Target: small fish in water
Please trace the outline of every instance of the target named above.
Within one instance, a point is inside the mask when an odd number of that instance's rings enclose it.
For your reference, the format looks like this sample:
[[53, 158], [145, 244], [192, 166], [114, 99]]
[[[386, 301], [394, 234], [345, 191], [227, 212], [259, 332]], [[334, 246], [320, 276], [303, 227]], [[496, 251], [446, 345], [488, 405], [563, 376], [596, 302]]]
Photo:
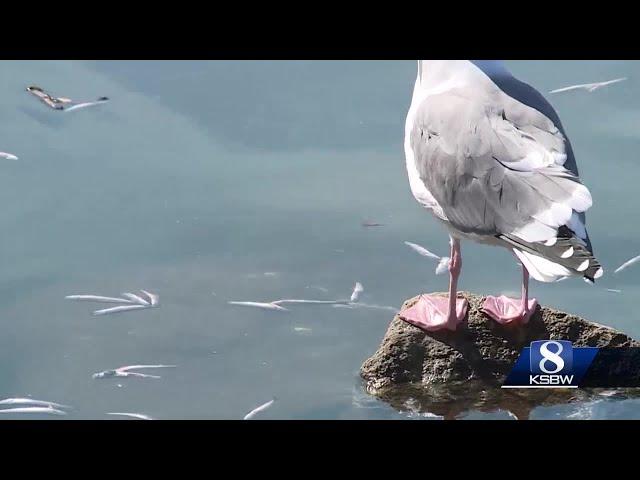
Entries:
[[431, 252], [422, 246], [417, 244], [405, 241], [404, 243], [416, 252], [422, 256], [434, 259], [439, 261], [435, 271], [436, 275], [442, 274], [448, 271], [450, 263], [450, 257], [441, 257]]
[[281, 299], [270, 303], [277, 306], [283, 304], [302, 304], [323, 305], [333, 305], [337, 303], [344, 303], [347, 301], [327, 300], [317, 300], [295, 299]]
[[122, 296], [127, 298], [135, 303], [140, 305], [149, 306], [150, 304], [148, 301], [144, 299], [139, 296], [129, 292], [124, 292], [126, 293], [122, 293]]
[[67, 415], [67, 412], [51, 407], [17, 407], [19, 408], [0, 409], [0, 414], [4, 413], [7, 414], [29, 413], [36, 414], [48, 414], [63, 415]]
[[622, 290], [616, 289], [605, 289], [609, 292], [614, 293], [622, 293]]
[[624, 77], [608, 81], [592, 83], [574, 85], [553, 90], [548, 93], [560, 93], [569, 91], [574, 90], [582, 89], [587, 91], [591, 93], [600, 88], [627, 80], [628, 78]]
[[141, 420], [153, 420], [153, 418], [149, 416], [142, 414], [138, 413], [118, 412], [108, 412], [107, 415], [110, 415], [125, 416]]
[[96, 101], [84, 102], [75, 102], [69, 98], [59, 97], [55, 97], [37, 86], [33, 85], [26, 88], [26, 90], [46, 105], [55, 110], [66, 111], [70, 111], [88, 107], [101, 104], [109, 101], [109, 97], [99, 97]]
[[354, 303], [358, 302], [360, 295], [363, 293], [364, 289], [361, 283], [360, 282], [356, 282], [352, 293], [350, 299], [350, 303]]
[[158, 379], [162, 377], [158, 376], [145, 374], [130, 371], [130, 370], [160, 368], [176, 368], [176, 365], [132, 365], [130, 366], [124, 366], [111, 370], [107, 370], [93, 374], [93, 378], [96, 379], [120, 377], [128, 377], [132, 376], [142, 378], [151, 378]]
[[324, 293], [328, 293], [329, 290], [326, 288], [319, 286], [310, 285], [305, 287], [307, 289], [315, 289], [320, 291]]
[[431, 258], [438, 260], [442, 259], [441, 258], [441, 257], [431, 252], [422, 246], [417, 244], [405, 241], [404, 243], [419, 254], [426, 257]]
[[[382, 310], [398, 313], [400, 310], [396, 308], [391, 306], [377, 305], [373, 304], [357, 303], [354, 303], [346, 306], [346, 307], [351, 308], [366, 308]], [[343, 307], [345, 306], [339, 305], [335, 305], [335, 307]]]
[[231, 301], [227, 304], [238, 306], [242, 306], [251, 307], [268, 310], [284, 311], [288, 311], [286, 308], [282, 307], [274, 302], [245, 302]]
[[640, 261], [640, 255], [629, 260], [624, 263], [613, 272], [615, 273], [619, 273], [619, 272]]
[[377, 227], [381, 227], [385, 225], [380, 223], [370, 221], [366, 221], [361, 223], [361, 225], [366, 228]]
[[300, 333], [311, 333], [312, 331], [312, 329], [311, 328], [303, 327], [294, 327], [294, 331]]
[[352, 292], [350, 299], [340, 300], [317, 300], [295, 299], [283, 299], [274, 301], [269, 304], [271, 305], [292, 304], [303, 304], [326, 305], [345, 305], [354, 304], [358, 301], [360, 294], [364, 291], [361, 283], [357, 281]]
[[148, 297], [151, 306], [157, 306], [159, 303], [159, 296], [156, 294], [151, 293], [145, 290], [139, 290]]
[[0, 158], [2, 158], [13, 161], [18, 160], [18, 157], [10, 153], [4, 152], [0, 152]]
[[130, 300], [122, 298], [112, 297], [108, 297], [92, 295], [70, 295], [65, 297], [65, 299], [72, 300], [89, 301], [105, 303], [118, 303], [133, 304], [134, 302]]
[[257, 414], [267, 409], [273, 405], [277, 399], [275, 396], [272, 400], [261, 405], [254, 409], [244, 416], [243, 420], [249, 420], [254, 418], [256, 414]]
[[441, 258], [435, 271], [436, 275], [440, 275], [444, 273], [448, 272], [450, 264], [450, 258], [448, 257], [445, 257]]
[[115, 307], [99, 310], [93, 312], [93, 315], [98, 316], [111, 314], [116, 313], [121, 313], [130, 311], [143, 309], [147, 309], [149, 307], [146, 305], [128, 305]]
[[94, 106], [99, 105], [105, 103], [109, 101], [109, 97], [102, 97], [97, 100], [92, 102], [89, 102], [77, 103], [69, 107], [63, 109], [67, 112], [80, 109]]
[[114, 303], [125, 304], [118, 307], [103, 309], [94, 311], [93, 314], [97, 316], [132, 311], [157, 306], [159, 297], [155, 294], [142, 290], [140, 291], [150, 299], [148, 300], [138, 295], [128, 292], [122, 294], [124, 298], [99, 296], [97, 295], [70, 295], [65, 297], [65, 299], [72, 300], [89, 301], [105, 303]]
[[9, 398], [0, 400], [0, 405], [28, 405], [42, 407], [52, 407], [58, 409], [69, 409], [72, 407], [65, 405], [60, 404], [53, 402], [40, 400], [29, 398]]

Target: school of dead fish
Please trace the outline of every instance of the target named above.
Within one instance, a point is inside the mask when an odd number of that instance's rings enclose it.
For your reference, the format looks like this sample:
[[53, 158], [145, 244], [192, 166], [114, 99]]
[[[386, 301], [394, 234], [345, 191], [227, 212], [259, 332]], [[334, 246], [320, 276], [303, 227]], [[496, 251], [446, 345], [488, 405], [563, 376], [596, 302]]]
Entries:
[[[70, 295], [64, 298], [70, 300], [118, 304], [118, 306], [95, 310], [92, 315], [100, 316], [146, 309], [159, 306], [159, 295], [140, 289], [142, 296], [127, 291], [120, 297], [110, 297], [95, 295]], [[360, 281], [356, 283], [349, 299], [328, 300], [284, 299], [267, 302], [239, 301], [228, 301], [230, 305], [250, 307], [268, 310], [289, 312], [283, 305], [328, 305], [333, 307], [350, 308], [362, 307], [383, 309], [396, 312], [394, 307], [364, 304], [358, 301], [364, 290]], [[49, 401], [26, 398], [8, 398], [0, 401], [0, 414], [15, 414], [19, 413], [65, 415], [72, 407]], [[108, 97], [100, 97], [97, 101], [85, 102], [75, 102], [67, 98], [51, 96], [38, 87], [28, 87], [27, 90], [52, 109], [68, 112], [101, 104], [108, 101]], [[139, 369], [172, 368], [176, 365], [131, 365], [95, 373], [92, 378], [132, 377], [160, 379], [160, 376], [133, 371]], [[437, 261], [435, 272], [438, 276], [448, 271], [450, 258], [437, 255], [420, 245], [412, 242], [403, 242], [421, 256]], [[626, 77], [602, 82], [573, 85], [549, 91], [554, 94], [578, 90], [593, 92], [606, 86], [625, 81]], [[244, 416], [244, 420], [249, 420], [272, 406], [277, 399], [275, 398], [255, 408]], [[141, 413], [121, 412], [108, 412], [107, 415], [118, 416], [146, 420], [153, 420], [150, 416]], [[640, 254], [621, 264], [614, 272], [616, 274], [639, 262]], [[0, 152], [0, 158], [13, 161], [19, 160], [17, 155], [5, 152]], [[381, 227], [385, 225], [372, 221], [364, 221], [362, 227]], [[311, 332], [311, 329], [304, 327], [294, 327], [295, 332]], [[610, 292], [621, 293], [619, 289], [606, 289]], [[267, 272], [264, 276], [276, 276], [275, 272]], [[319, 289], [326, 292], [323, 287], [306, 287]]]

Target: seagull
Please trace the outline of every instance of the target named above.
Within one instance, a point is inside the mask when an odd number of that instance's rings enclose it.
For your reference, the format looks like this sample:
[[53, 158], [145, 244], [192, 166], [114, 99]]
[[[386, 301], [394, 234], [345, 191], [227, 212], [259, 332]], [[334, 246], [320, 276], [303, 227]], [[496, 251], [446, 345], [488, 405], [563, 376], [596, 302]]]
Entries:
[[127, 377], [132, 376], [142, 378], [151, 378], [158, 379], [162, 377], [158, 376], [145, 374], [130, 371], [130, 370], [160, 368], [175, 368], [177, 365], [132, 365], [130, 366], [126, 366], [111, 370], [107, 370], [93, 374], [93, 378], [96, 379], [120, 377]]
[[277, 398], [274, 397], [273, 399], [257, 407], [244, 416], [243, 420], [249, 420], [254, 418], [256, 414], [257, 414], [267, 409], [273, 405], [277, 399]]
[[467, 314], [468, 301], [457, 296], [457, 286], [462, 267], [461, 240], [471, 240], [483, 244], [506, 247], [514, 253], [522, 264], [522, 294], [520, 299], [489, 296], [483, 304], [483, 311], [499, 324], [526, 325], [537, 306], [537, 299], [528, 299], [529, 276], [541, 282], [552, 282], [569, 276], [580, 276], [591, 283], [603, 275], [603, 269], [594, 256], [585, 225], [585, 213], [592, 205], [591, 193], [581, 182], [570, 142], [554, 109], [537, 90], [512, 76], [501, 60], [420, 60], [412, 100], [405, 126], [405, 158], [410, 187], [416, 200], [447, 228], [450, 238], [449, 297], [423, 295], [416, 304], [400, 313], [403, 320], [427, 331], [446, 330], [455, 331]]
[[14, 160], [12, 161], [18, 160], [18, 157], [15, 155], [10, 153], [4, 152], [0, 152], [0, 158], [3, 158], [9, 160]]
[[34, 399], [28, 398], [8, 398], [6, 399], [0, 400], [0, 405], [28, 405], [40, 407], [52, 407], [58, 409], [70, 409], [70, 406], [60, 404], [53, 402]]
[[109, 101], [109, 97], [99, 97], [96, 101], [88, 102], [75, 102], [71, 99], [63, 97], [55, 97], [48, 93], [38, 86], [33, 85], [26, 88], [26, 90], [37, 98], [46, 105], [55, 110], [59, 110], [70, 111], [78, 109], [101, 104]]
[[582, 84], [574, 85], [566, 87], [553, 90], [548, 93], [560, 93], [574, 90], [581, 89], [585, 90], [591, 93], [592, 92], [605, 86], [621, 82], [628, 79], [624, 77], [608, 81], [594, 83]]
[[141, 420], [153, 420], [153, 418], [149, 416], [142, 414], [137, 413], [117, 412], [108, 412], [107, 415], [127, 416], [128, 417], [135, 418]]

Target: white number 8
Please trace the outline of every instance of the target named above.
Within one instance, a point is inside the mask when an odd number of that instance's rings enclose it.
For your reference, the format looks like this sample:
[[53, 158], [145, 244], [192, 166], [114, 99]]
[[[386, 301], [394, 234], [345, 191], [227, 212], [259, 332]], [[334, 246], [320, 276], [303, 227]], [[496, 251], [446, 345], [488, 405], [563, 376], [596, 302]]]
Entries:
[[[539, 363], [539, 367], [541, 371], [547, 374], [554, 374], [559, 372], [563, 369], [565, 365], [563, 359], [558, 355], [563, 352], [563, 347], [561, 343], [554, 341], [549, 341], [542, 344], [540, 348], [540, 352], [543, 357]], [[551, 362], [557, 367], [553, 370], [549, 370], [544, 366], [548, 362]], [[556, 345], [558, 349], [555, 353], [548, 350], [548, 345], [551, 344]]]

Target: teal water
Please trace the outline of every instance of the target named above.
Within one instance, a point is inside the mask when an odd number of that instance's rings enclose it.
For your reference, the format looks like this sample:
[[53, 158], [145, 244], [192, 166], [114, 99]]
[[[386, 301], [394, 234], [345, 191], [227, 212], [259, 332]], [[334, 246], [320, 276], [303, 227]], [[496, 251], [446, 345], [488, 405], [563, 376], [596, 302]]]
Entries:
[[[5, 61], [0, 64], [0, 150], [20, 156], [19, 162], [0, 161], [0, 224], [0, 397], [37, 397], [75, 406], [68, 418], [109, 418], [105, 412], [141, 412], [160, 419], [235, 419], [275, 396], [279, 399], [260, 419], [375, 419], [420, 418], [396, 411], [361, 392], [357, 369], [375, 351], [393, 314], [383, 310], [300, 306], [285, 314], [230, 306], [228, 300], [266, 301], [281, 298], [345, 298], [357, 280], [365, 286], [362, 302], [396, 307], [418, 292], [446, 289], [446, 277], [434, 275], [434, 264], [410, 251], [402, 242], [417, 242], [440, 254], [447, 253], [447, 234], [412, 198], [405, 172], [403, 147], [404, 124], [415, 77], [415, 62], [405, 61], [210, 61], [48, 61]], [[588, 228], [598, 257], [608, 272], [595, 288], [577, 279], [550, 285], [534, 283], [531, 290], [542, 303], [581, 315], [640, 337], [636, 303], [640, 282], [640, 265], [613, 276], [612, 269], [640, 252], [637, 187], [640, 169], [636, 151], [640, 140], [640, 63], [635, 61], [509, 61], [514, 74], [544, 92], [568, 85], [628, 76], [630, 80], [592, 93], [579, 91], [547, 96], [557, 109], [573, 144], [582, 178], [592, 192], [595, 204], [588, 214]], [[464, 269], [460, 288], [481, 293], [518, 292], [519, 270], [508, 251], [463, 243]], [[67, 301], [65, 294], [114, 295], [143, 288], [160, 294], [160, 308], [103, 317], [90, 315], [99, 305]], [[537, 408], [531, 418], [640, 418], [640, 402], [610, 400], [592, 404]], [[112, 102], [95, 108], [65, 113], [47, 109], [23, 90], [34, 83], [58, 95], [89, 100], [105, 94]], [[126, 364], [176, 364], [178, 368], [159, 372], [163, 379], [92, 379], [92, 373]], [[469, 412], [466, 418], [510, 418], [506, 412]], [[380, 222], [384, 227], [362, 228], [364, 220]]]

